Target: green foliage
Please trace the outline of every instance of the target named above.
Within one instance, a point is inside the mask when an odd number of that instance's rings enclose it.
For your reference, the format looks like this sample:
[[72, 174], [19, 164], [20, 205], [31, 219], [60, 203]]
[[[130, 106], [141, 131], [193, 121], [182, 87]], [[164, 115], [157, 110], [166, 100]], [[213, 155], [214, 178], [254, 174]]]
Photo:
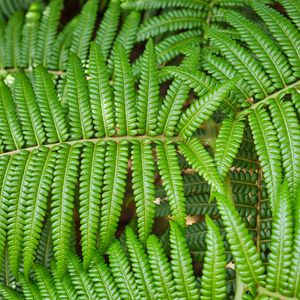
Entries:
[[[118, 1], [81, 0], [81, 11], [75, 16], [64, 8], [61, 0], [48, 1], [47, 6], [40, 2], [14, 0], [0, 8], [0, 111], [0, 295], [4, 299], [272, 299], [297, 300], [300, 296], [299, 230], [300, 132], [299, 122], [300, 104], [299, 90], [300, 80], [299, 25], [300, 11], [298, 1], [280, 0], [275, 6], [267, 1], [198, 1], [192, 0]], [[17, 9], [30, 8], [27, 13]]]

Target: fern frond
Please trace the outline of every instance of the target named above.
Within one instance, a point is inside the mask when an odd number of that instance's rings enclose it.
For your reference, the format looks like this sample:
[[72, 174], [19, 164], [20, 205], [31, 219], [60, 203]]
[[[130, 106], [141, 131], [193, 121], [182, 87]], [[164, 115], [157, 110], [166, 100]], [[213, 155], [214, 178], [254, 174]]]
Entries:
[[141, 296], [133, 274], [131, 271], [129, 262], [119, 241], [115, 241], [110, 247], [108, 251], [109, 259], [109, 264], [116, 283], [118, 287], [122, 299], [141, 299]]
[[269, 258], [269, 263], [267, 269], [268, 273], [266, 287], [271, 291], [276, 291], [289, 296], [288, 287], [290, 275], [289, 267], [291, 262], [292, 254], [293, 226], [293, 220], [291, 208], [291, 201], [289, 194], [288, 183], [285, 181], [280, 187], [274, 207], [273, 221], [272, 225], [271, 250]]
[[289, 186], [292, 199], [296, 199], [297, 188], [300, 181], [299, 168], [300, 170], [300, 133], [300, 126], [298, 122], [298, 118], [294, 110], [292, 101], [287, 100], [283, 101], [277, 98], [270, 101], [270, 108], [273, 122], [276, 129], [280, 146], [282, 159], [282, 163]]
[[201, 9], [205, 7], [208, 3], [204, 0], [184, 0], [186, 1], [178, 0], [173, 0], [169, 1], [161, 0], [154, 0], [156, 1], [149, 0], [143, 1], [145, 0], [137, 0], [133, 1], [126, 1], [122, 4], [122, 8], [126, 9], [147, 10], [152, 9], [156, 9], [172, 7], [184, 7], [194, 9]]
[[291, 18], [298, 28], [299, 30], [300, 28], [300, 22], [299, 18], [300, 12], [300, 3], [297, 2], [292, 0], [279, 0], [279, 1], [283, 6], [286, 10], [290, 18]]
[[176, 296], [175, 287], [173, 283], [173, 276], [171, 270], [170, 264], [166, 255], [165, 254], [161, 244], [158, 238], [154, 235], [150, 235], [147, 241], [147, 248], [149, 263], [153, 274], [154, 282], [158, 294], [161, 298], [166, 299], [174, 299]]
[[189, 88], [183, 81], [179, 79], [175, 79], [168, 88], [166, 96], [159, 111], [158, 116], [158, 122], [156, 131], [161, 134], [168, 136], [175, 136], [175, 129], [181, 114], [183, 105], [187, 98], [188, 98]]
[[67, 74], [66, 78], [67, 82], [67, 92], [65, 97], [68, 107], [68, 114], [70, 129], [70, 137], [75, 140], [82, 139], [88, 139], [93, 135], [93, 131], [90, 100], [89, 98], [87, 82], [84, 75], [84, 71], [79, 58], [75, 54], [71, 53], [67, 69]]
[[114, 82], [115, 80], [114, 89], [116, 120], [117, 131], [118, 135], [136, 135], [136, 112], [135, 108], [136, 102], [135, 95], [134, 82], [132, 72], [125, 49], [121, 44], [117, 44], [116, 47], [114, 68]]
[[233, 120], [227, 117], [223, 122], [220, 132], [216, 141], [216, 152], [215, 159], [217, 167], [219, 174], [223, 177], [226, 175], [230, 168], [234, 159], [236, 156], [243, 137], [244, 132], [245, 124], [242, 120]]
[[229, 11], [226, 15], [227, 20], [237, 29], [241, 36], [244, 41], [248, 44], [250, 48], [253, 52], [259, 59], [266, 70], [268, 74], [271, 78], [276, 88], [280, 88], [284, 87], [286, 83], [292, 82], [294, 78], [291, 71], [288, 60], [283, 54], [280, 49], [267, 35], [259, 26], [249, 20], [238, 13], [231, 11]]
[[41, 5], [35, 2], [30, 6], [29, 10], [25, 16], [24, 24], [22, 30], [22, 37], [20, 59], [20, 66], [24, 67], [33, 66], [33, 59], [36, 53], [36, 46], [38, 35], [39, 22], [41, 15]]
[[80, 150], [78, 147], [62, 144], [58, 150], [57, 155], [52, 188], [51, 216], [54, 254], [57, 265], [57, 271], [59, 276], [62, 277], [66, 269], [71, 230], [73, 219], [74, 197], [74, 190], [78, 175], [79, 154]]
[[41, 64], [46, 67], [50, 63], [51, 59], [52, 48], [54, 44], [60, 17], [61, 11], [63, 8], [63, 0], [52, 0], [47, 7], [43, 12], [43, 15], [41, 20], [41, 24], [39, 28], [37, 45], [36, 52], [34, 60], [35, 65]]
[[154, 283], [152, 272], [142, 245], [135, 235], [133, 231], [130, 227], [126, 227], [126, 243], [128, 250], [131, 263], [132, 269], [134, 273], [135, 279], [140, 291], [141, 298], [153, 299], [157, 299], [157, 293], [155, 288]]
[[186, 214], [185, 203], [184, 190], [182, 181], [181, 172], [180, 168], [178, 164], [178, 159], [177, 155], [176, 150], [173, 144], [161, 143], [156, 146], [158, 161], [158, 166], [160, 175], [162, 179], [163, 185], [166, 191], [168, 197], [168, 201], [170, 205], [174, 218], [181, 226], [185, 227], [185, 218]]
[[248, 81], [257, 98], [259, 99], [263, 98], [273, 91], [274, 91], [274, 87], [271, 85], [271, 81], [268, 76], [264, 71], [259, 63], [251, 56], [250, 52], [245, 49], [229, 38], [213, 29], [207, 28], [206, 30], [213, 44], [220, 49], [222, 53], [232, 65], [234, 65], [236, 69], [244, 79]]
[[89, 274], [85, 273], [79, 259], [75, 254], [71, 254], [70, 253], [69, 258], [68, 268], [73, 285], [78, 295], [78, 299], [88, 299], [90, 300], [97, 299], [97, 294], [94, 287], [93, 283], [91, 279], [88, 275]]
[[238, 214], [233, 205], [229, 200], [220, 194], [216, 194], [218, 206], [227, 235], [227, 239], [230, 245], [230, 248], [235, 260], [238, 270], [240, 276], [243, 283], [247, 284], [249, 287], [254, 288], [258, 285], [263, 285], [265, 278], [264, 271], [264, 267], [256, 250], [254, 243], [245, 227], [245, 223], [242, 222], [241, 218]]
[[23, 73], [17, 73], [16, 77], [14, 89], [14, 97], [17, 108], [18, 113], [22, 126], [23, 133], [25, 141], [28, 146], [38, 145], [42, 145], [45, 141], [46, 138], [45, 133], [43, 126], [42, 120], [39, 109], [34, 93], [32, 85], [28, 77]]
[[300, 191], [298, 187], [296, 202], [295, 200], [295, 204], [292, 208], [294, 211], [294, 229], [293, 236], [294, 234], [293, 243], [293, 252], [290, 264], [290, 272], [288, 282], [289, 280], [289, 289], [291, 292], [292, 296], [298, 297], [299, 299], [300, 295], [300, 200], [299, 202]]
[[190, 29], [200, 27], [201, 21], [203, 17], [203, 13], [200, 11], [188, 9], [182, 9], [178, 10], [172, 10], [151, 18], [146, 21], [141, 25], [137, 34], [137, 41], [144, 41], [150, 37], [154, 37], [160, 34], [167, 32], [185, 29]]
[[[48, 198], [50, 194], [50, 190], [52, 182], [54, 168], [56, 160], [56, 153], [48, 150], [46, 147], [42, 147], [39, 151], [34, 151], [30, 157], [31, 162], [27, 169], [30, 171], [29, 181], [24, 183], [28, 190], [28, 194], [26, 204], [26, 212], [24, 226], [24, 248], [23, 252], [24, 258], [24, 275], [28, 278], [38, 245], [42, 230], [44, 219], [46, 214]], [[38, 174], [38, 176], [34, 175]]]
[[171, 225], [170, 238], [171, 256], [172, 258], [171, 263], [171, 267], [173, 272], [175, 284], [175, 288], [177, 292], [177, 297], [180, 299], [198, 299], [199, 297], [195, 279], [193, 272], [192, 264], [192, 260], [186, 244], [185, 242], [185, 238], [183, 234], [182, 229], [178, 224], [171, 220], [170, 227]]
[[24, 144], [23, 136], [20, 122], [17, 116], [15, 104], [14, 104], [11, 93], [7, 85], [2, 81], [0, 81], [0, 124], [1, 122], [0, 132], [3, 142], [5, 150], [9, 150], [20, 149]]
[[233, 87], [236, 80], [232, 80], [232, 81], [225, 83], [214, 89], [210, 92], [201, 97], [190, 105], [190, 106], [182, 115], [178, 123], [177, 129], [180, 135], [184, 137], [190, 137], [200, 125], [202, 125], [216, 110], [222, 101]]
[[102, 256], [98, 255], [96, 255], [93, 259], [88, 273], [92, 280], [93, 281], [95, 290], [101, 299], [108, 299], [112, 300], [116, 299], [120, 299], [120, 295], [117, 287], [113, 277], [109, 268], [106, 264]]
[[220, 178], [212, 158], [201, 143], [197, 138], [192, 138], [185, 142], [181, 142], [179, 145], [180, 152], [182, 153], [190, 165], [210, 184], [215, 191], [223, 192], [224, 189], [223, 184]]
[[22, 287], [22, 291], [25, 297], [25, 299], [31, 300], [38, 299], [36, 300], [41, 300], [41, 298], [39, 290], [37, 284], [35, 283], [30, 279], [26, 279], [24, 275], [23, 277], [23, 274], [20, 274], [20, 282]]
[[18, 11], [10, 18], [7, 25], [5, 29], [5, 33], [4, 40], [5, 41], [4, 48], [5, 52], [4, 57], [5, 67], [17, 68], [19, 66], [19, 62], [21, 54], [20, 52], [21, 48], [21, 31], [24, 19], [24, 16], [22, 12]]
[[292, 23], [286, 18], [277, 11], [263, 4], [253, 1], [252, 6], [259, 16], [263, 19], [281, 47], [284, 52], [287, 56], [294, 72], [295, 77], [300, 77], [300, 33]]
[[132, 144], [132, 176], [133, 192], [135, 200], [138, 228], [139, 237], [141, 241], [145, 244], [150, 233], [151, 233], [154, 220], [155, 210], [155, 196], [154, 173], [155, 169], [153, 161], [152, 148], [151, 143], [142, 141], [140, 142], [136, 142]]
[[5, 286], [1, 284], [0, 285], [0, 295], [2, 295], [3, 296], [5, 300], [14, 300], [25, 299], [20, 295], [16, 292], [16, 291], [11, 288]]
[[202, 274], [201, 285], [201, 299], [205, 300], [214, 299], [224, 299], [226, 296], [226, 282], [225, 278], [226, 274], [225, 271], [226, 261], [224, 245], [220, 231], [211, 219], [206, 215], [206, 222], [208, 231], [205, 239], [207, 247], [204, 260], [204, 265]]
[[82, 62], [86, 60], [89, 48], [89, 42], [91, 38], [93, 32], [98, 10], [98, 0], [88, 0], [83, 7], [80, 14], [78, 23], [75, 28], [73, 34], [72, 43], [70, 48], [71, 52], [75, 53], [79, 57]]
[[117, 227], [117, 223], [121, 213], [121, 206], [125, 191], [127, 173], [128, 159], [128, 144], [125, 142], [118, 143], [112, 142], [107, 143], [105, 162], [104, 166], [105, 170], [104, 177], [104, 184], [102, 197], [101, 218], [101, 223], [99, 235], [99, 248], [101, 253], [105, 253], [107, 249], [113, 240], [115, 232]]
[[282, 181], [281, 160], [280, 147], [276, 133], [273, 125], [267, 112], [264, 108], [252, 110], [248, 117], [252, 132], [257, 153], [259, 157], [263, 172], [267, 188], [271, 203], [271, 206], [273, 209], [280, 182]]
[[25, 215], [26, 196], [26, 191], [25, 182], [29, 180], [28, 176], [29, 162], [29, 153], [26, 151], [22, 151], [12, 157], [11, 165], [13, 169], [7, 175], [9, 180], [7, 188], [10, 190], [10, 194], [8, 198], [7, 207], [8, 218], [7, 227], [7, 240], [9, 257], [11, 269], [15, 277], [18, 278], [22, 246], [23, 234], [23, 230]]
[[101, 46], [102, 53], [105, 60], [108, 58], [115, 36], [117, 33], [121, 11], [120, 6], [120, 0], [113, 0], [109, 2], [108, 7], [105, 12], [99, 27], [96, 34], [95, 42]]
[[109, 77], [106, 64], [105, 63], [103, 55], [101, 54], [101, 50], [96, 43], [91, 43], [89, 60], [89, 64], [88, 73], [91, 79], [88, 81], [92, 114], [94, 126], [96, 131], [96, 136], [110, 136], [114, 134], [115, 122], [114, 117], [113, 104], [112, 93], [111, 89], [109, 85]]
[[67, 125], [61, 105], [58, 99], [52, 79], [50, 74], [41, 66], [40, 66], [35, 69], [34, 73], [35, 83], [35, 92], [43, 123], [46, 133], [48, 143], [60, 142], [65, 141], [68, 137], [68, 130]]
[[79, 213], [80, 221], [81, 241], [84, 267], [87, 268], [93, 256], [93, 254], [96, 249], [98, 226], [100, 215], [100, 210], [102, 186], [102, 181], [104, 170], [105, 147], [104, 143], [100, 142], [96, 144], [90, 143], [85, 144], [81, 155], [80, 174], [80, 179], [79, 200], [80, 204]]
[[139, 129], [139, 134], [155, 135], [155, 131], [157, 124], [157, 117], [160, 101], [159, 96], [159, 92], [158, 74], [156, 53], [154, 48], [153, 41], [150, 39], [146, 45], [146, 48], [143, 54], [141, 72], [138, 92], [137, 105], [137, 125]]
[[42, 299], [48, 299], [53, 300], [57, 299], [56, 289], [55, 288], [53, 280], [51, 276], [47, 270], [43, 267], [39, 265], [35, 265], [34, 268], [34, 272], [38, 287], [39, 287], [40, 295]]

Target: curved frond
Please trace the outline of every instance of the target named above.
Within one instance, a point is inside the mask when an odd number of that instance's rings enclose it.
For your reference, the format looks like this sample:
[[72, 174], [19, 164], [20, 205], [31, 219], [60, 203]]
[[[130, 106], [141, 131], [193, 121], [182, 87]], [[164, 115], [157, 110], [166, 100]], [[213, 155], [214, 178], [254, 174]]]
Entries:
[[269, 258], [269, 263], [267, 269], [268, 272], [266, 286], [270, 291], [275, 291], [289, 295], [288, 288], [290, 273], [289, 267], [291, 262], [292, 254], [293, 226], [293, 218], [291, 209], [291, 200], [289, 196], [289, 191], [287, 182], [285, 181], [281, 186], [279, 190], [274, 208], [273, 220], [272, 224], [271, 251]]
[[47, 270], [43, 267], [39, 265], [35, 265], [34, 270], [35, 277], [39, 288], [41, 298], [44, 299], [54, 300], [57, 299], [56, 289], [55, 288], [53, 280], [51, 276]]
[[182, 226], [186, 225], [185, 224], [186, 211], [185, 204], [184, 189], [182, 181], [181, 172], [180, 168], [178, 164], [178, 159], [177, 155], [176, 150], [173, 144], [161, 143], [156, 146], [158, 161], [158, 167], [162, 182], [167, 194], [169, 203], [175, 220]]
[[210, 300], [224, 299], [226, 296], [226, 282], [225, 278], [226, 274], [225, 270], [226, 262], [225, 252], [223, 240], [219, 229], [209, 217], [210, 216], [206, 216], [206, 222], [208, 231], [205, 240], [207, 249], [206, 249], [202, 274], [201, 283], [201, 300]]
[[141, 241], [145, 244], [149, 235], [152, 231], [152, 227], [154, 222], [155, 208], [155, 195], [154, 174], [155, 168], [153, 160], [152, 149], [152, 145], [148, 142], [140, 141], [142, 142], [136, 142], [132, 144], [132, 176], [133, 192], [135, 200], [138, 228], [139, 237]]
[[185, 240], [182, 229], [178, 224], [171, 220], [170, 240], [171, 254], [172, 259], [171, 262], [171, 267], [173, 272], [175, 284], [175, 288], [177, 292], [177, 297], [180, 299], [199, 299], [199, 292], [196, 285], [195, 277], [193, 273], [192, 260], [188, 249]]
[[267, 112], [264, 108], [252, 110], [248, 117], [252, 132], [255, 145], [257, 151], [264, 175], [264, 180], [265, 178], [267, 188], [271, 203], [271, 207], [274, 208], [274, 203], [278, 189], [282, 179], [280, 147], [278, 141], [277, 135], [275, 131], [274, 127]]
[[254, 243], [245, 226], [230, 200], [226, 198], [220, 194], [216, 194], [218, 206], [227, 235], [227, 239], [230, 245], [230, 248], [235, 260], [238, 270], [242, 282], [246, 284], [252, 288], [254, 288], [258, 285], [264, 285], [265, 276], [264, 273], [264, 267], [259, 255], [256, 251]]

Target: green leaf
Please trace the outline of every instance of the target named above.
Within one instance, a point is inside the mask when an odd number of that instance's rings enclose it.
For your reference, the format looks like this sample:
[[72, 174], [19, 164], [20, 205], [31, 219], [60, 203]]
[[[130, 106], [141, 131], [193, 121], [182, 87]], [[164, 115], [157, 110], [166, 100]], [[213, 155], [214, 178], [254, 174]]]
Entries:
[[145, 244], [150, 233], [151, 233], [154, 221], [155, 209], [155, 196], [154, 173], [155, 169], [153, 160], [152, 149], [152, 145], [148, 142], [140, 141], [142, 142], [134, 142], [132, 145], [132, 178], [133, 192], [136, 206], [136, 210], [138, 226], [139, 239]]
[[53, 280], [47, 269], [39, 265], [35, 265], [34, 270], [35, 278], [36, 278], [40, 293], [42, 299], [46, 299], [53, 300], [57, 299], [57, 296]]
[[222, 299], [226, 298], [226, 268], [226, 259], [225, 254], [224, 243], [219, 229], [210, 218], [207, 214], [206, 218], [207, 230], [207, 234], [205, 239], [206, 245], [206, 250], [204, 259], [204, 263], [201, 280], [201, 300], [213, 300]]
[[193, 269], [192, 260], [185, 239], [182, 229], [178, 224], [171, 220], [170, 224], [171, 228], [170, 233], [170, 238], [171, 256], [172, 258], [171, 262], [171, 266], [173, 273], [175, 284], [175, 288], [177, 292], [177, 299], [199, 299], [199, 292], [196, 286], [196, 282], [195, 277], [193, 273]]

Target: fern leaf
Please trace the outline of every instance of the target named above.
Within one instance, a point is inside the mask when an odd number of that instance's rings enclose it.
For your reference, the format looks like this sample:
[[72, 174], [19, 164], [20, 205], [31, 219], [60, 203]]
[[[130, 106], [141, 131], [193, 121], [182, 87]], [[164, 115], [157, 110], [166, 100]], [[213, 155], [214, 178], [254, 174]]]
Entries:
[[90, 138], [93, 134], [93, 130], [91, 113], [90, 100], [89, 98], [87, 82], [84, 75], [84, 71], [79, 58], [75, 54], [71, 53], [69, 60], [67, 71], [67, 86], [66, 101], [68, 105], [68, 113], [71, 134], [71, 138], [76, 140], [79, 139], [86, 139]]
[[70, 50], [74, 53], [79, 57], [81, 61], [85, 61], [87, 57], [89, 46], [89, 42], [91, 38], [93, 32], [98, 10], [98, 0], [90, 0], [85, 3], [82, 9], [80, 14], [78, 23], [73, 33], [73, 38]]
[[171, 210], [175, 220], [182, 226], [185, 227], [185, 222], [186, 212], [185, 203], [184, 190], [182, 182], [181, 172], [180, 168], [178, 164], [178, 159], [175, 147], [173, 144], [161, 143], [157, 145], [156, 151], [157, 149], [158, 164], [159, 172], [162, 179], [163, 185], [166, 191], [168, 197], [168, 201], [170, 204]]
[[78, 174], [79, 154], [80, 149], [64, 144], [62, 144], [58, 150], [56, 163], [54, 173], [54, 177], [52, 187], [51, 219], [52, 225], [52, 232], [55, 260], [56, 258], [58, 276], [62, 277], [66, 269], [67, 264], [70, 238], [73, 219], [74, 195], [75, 184], [76, 184]]
[[67, 67], [68, 60], [74, 31], [77, 25], [79, 20], [79, 16], [75, 16], [69, 23], [64, 26], [63, 30], [59, 32], [52, 47], [51, 60], [48, 67], [51, 69], [58, 70], [65, 70]]
[[220, 178], [212, 158], [197, 138], [193, 138], [185, 142], [180, 143], [179, 146], [180, 151], [184, 156], [190, 165], [195, 168], [199, 175], [203, 176], [206, 181], [211, 185], [214, 190], [221, 192], [223, 192], [224, 188], [223, 184]]
[[50, 143], [60, 142], [65, 141], [68, 137], [67, 129], [67, 125], [62, 108], [61, 104], [59, 102], [51, 76], [41, 65], [35, 69], [34, 73], [35, 81], [35, 91], [43, 122], [44, 127], [46, 132], [47, 140]]
[[95, 42], [101, 46], [102, 53], [105, 60], [108, 58], [115, 36], [117, 33], [121, 11], [120, 6], [120, 0], [113, 0], [109, 2], [108, 7], [105, 12], [99, 27], [96, 34]]
[[154, 283], [156, 287], [157, 293], [162, 299], [176, 299], [175, 287], [173, 281], [173, 276], [171, 271], [171, 267], [167, 257], [165, 254], [160, 242], [158, 238], [154, 235], [151, 235], [148, 237], [147, 244], [148, 259], [153, 275]]
[[226, 282], [225, 278], [226, 274], [225, 270], [226, 262], [225, 252], [223, 240], [219, 229], [209, 217], [207, 214], [206, 218], [206, 222], [208, 231], [205, 240], [207, 249], [206, 249], [202, 274], [201, 283], [201, 300], [220, 299], [224, 299], [226, 296]]
[[1, 284], [0, 285], [0, 295], [4, 297], [3, 299], [8, 300], [16, 300], [25, 299], [20, 295], [16, 292], [16, 291], [11, 288], [5, 286]]
[[5, 67], [5, 22], [0, 17], [0, 67], [3, 68]]
[[161, 134], [163, 134], [167, 136], [171, 136], [175, 135], [175, 129], [181, 114], [183, 105], [187, 98], [188, 98], [189, 88], [183, 81], [179, 79], [175, 79], [169, 87], [166, 96], [160, 109], [158, 115], [158, 122], [156, 131]]
[[225, 177], [231, 166], [235, 157], [236, 157], [239, 148], [242, 141], [244, 132], [245, 124], [242, 120], [233, 120], [227, 117], [223, 122], [220, 132], [216, 141], [216, 152], [215, 159], [217, 166], [218, 172], [220, 176]]
[[96, 291], [100, 299], [110, 299], [108, 300], [120, 299], [120, 295], [117, 287], [113, 277], [109, 268], [106, 264], [102, 256], [98, 255], [96, 255], [93, 259], [89, 271], [89, 275], [91, 278], [94, 284], [95, 291]]
[[280, 182], [282, 177], [280, 148], [275, 130], [273, 125], [267, 112], [264, 108], [260, 108], [251, 111], [249, 115], [249, 121], [251, 128], [256, 149], [262, 168], [269, 196], [270, 197], [271, 207], [274, 207], [274, 203]]
[[133, 274], [131, 270], [129, 262], [119, 241], [115, 241], [110, 247], [108, 251], [109, 259], [109, 264], [116, 283], [117, 285], [122, 299], [142, 299], [139, 293], [139, 289], [137, 285]]
[[89, 84], [89, 89], [91, 106], [93, 121], [95, 128], [96, 132], [96, 136], [110, 136], [114, 134], [115, 122], [114, 118], [113, 105], [112, 93], [111, 89], [109, 85], [109, 77], [107, 69], [100, 47], [96, 43], [91, 43], [89, 61], [89, 67], [88, 72], [90, 77]]
[[31, 161], [28, 167], [30, 174], [28, 182], [25, 183], [28, 190], [28, 194], [26, 204], [26, 212], [24, 226], [24, 275], [28, 278], [41, 234], [43, 224], [46, 213], [48, 199], [52, 182], [56, 153], [48, 150], [48, 149], [44, 147], [39, 149], [39, 151], [33, 152], [30, 158]]
[[299, 298], [300, 296], [300, 203], [299, 199], [300, 193], [300, 189], [298, 188], [296, 201], [294, 202], [295, 204], [293, 210], [294, 208], [294, 230], [293, 235], [294, 233], [293, 248], [292, 257], [291, 261], [289, 277], [288, 282], [289, 280], [289, 288], [287, 288], [291, 291], [292, 295]]
[[118, 44], [122, 44], [125, 50], [128, 57], [136, 41], [136, 37], [141, 17], [140, 13], [135, 11], [132, 11], [126, 18], [123, 23], [121, 28], [115, 40], [114, 46], [111, 52], [111, 54], [108, 60], [108, 70], [112, 70], [114, 65], [115, 59], [115, 52], [116, 54]]
[[22, 73], [18, 73], [16, 76], [15, 86], [14, 91], [15, 101], [22, 126], [25, 141], [28, 146], [38, 145], [42, 145], [45, 141], [46, 137], [38, 105], [36, 101], [32, 85], [30, 81], [26, 75]]
[[137, 133], [135, 128], [136, 126], [136, 111], [135, 107], [136, 103], [135, 95], [134, 82], [131, 67], [125, 49], [120, 43], [116, 45], [115, 59], [114, 80], [115, 80], [114, 89], [115, 104], [116, 120], [117, 131], [118, 135], [134, 135]]
[[113, 239], [121, 212], [121, 208], [122, 202], [125, 192], [127, 174], [128, 158], [128, 144], [125, 142], [117, 144], [113, 142], [107, 144], [105, 163], [104, 166], [105, 171], [104, 176], [104, 184], [102, 198], [101, 217], [99, 243], [99, 248], [101, 253], [105, 253]]
[[2, 137], [3, 143], [5, 147], [5, 150], [11, 150], [23, 148], [22, 147], [24, 143], [22, 130], [21, 125], [17, 116], [16, 111], [15, 105], [13, 101], [11, 93], [9, 89], [6, 84], [2, 81], [0, 81], [0, 121], [1, 125], [0, 129], [0, 133]]
[[77, 295], [75, 287], [74, 287], [69, 274], [67, 273], [65, 274], [63, 279], [61, 281], [61, 279], [57, 273], [57, 269], [54, 262], [51, 265], [52, 275], [57, 295], [58, 295], [58, 299], [64, 299], [69, 300], [78, 299], [78, 295]]
[[159, 95], [160, 90], [159, 89], [158, 76], [157, 61], [156, 54], [152, 40], [149, 40], [146, 45], [146, 48], [143, 54], [142, 65], [139, 86], [137, 104], [137, 125], [140, 134], [155, 135], [155, 131], [157, 124], [157, 115], [159, 107], [160, 102]]
[[290, 275], [289, 268], [291, 261], [292, 255], [293, 225], [293, 221], [291, 207], [291, 200], [289, 196], [288, 183], [285, 181], [282, 185], [278, 193], [274, 209], [273, 220], [272, 224], [271, 251], [269, 258], [269, 263], [267, 269], [268, 273], [266, 287], [272, 291], [277, 291], [283, 294], [288, 293], [288, 286]]
[[235, 262], [238, 268], [239, 275], [243, 283], [247, 284], [249, 287], [254, 288], [258, 285], [263, 285], [265, 277], [264, 272], [264, 267], [257, 252], [253, 241], [246, 228], [245, 227], [245, 223], [242, 222], [241, 218], [231, 202], [226, 198], [220, 194], [216, 194], [218, 206], [227, 235], [227, 239], [230, 245], [230, 248], [235, 260]]
[[298, 28], [299, 30], [300, 28], [300, 22], [299, 18], [300, 12], [300, 3], [296, 1], [290, 0], [279, 0], [279, 2], [283, 5], [287, 12], [287, 13], [289, 16], [291, 18]]
[[[214, 56], [210, 51], [201, 50], [201, 63], [203, 68], [217, 80], [223, 83], [238, 77], [239, 75], [237, 70], [226, 60], [221, 57]], [[248, 105], [244, 100], [253, 97], [253, 92], [250, 87], [245, 80], [241, 78], [235, 86], [235, 88], [232, 92], [234, 93], [234, 101], [239, 101], [237, 102], [242, 106]], [[226, 105], [231, 104], [226, 101]], [[233, 105], [233, 111], [235, 110]]]
[[24, 67], [33, 66], [33, 58], [36, 52], [36, 46], [38, 34], [39, 22], [41, 15], [41, 5], [38, 3], [34, 3], [30, 6], [29, 10], [25, 16], [25, 20], [24, 25], [22, 29], [22, 37], [20, 59], [20, 66]]
[[8, 210], [7, 235], [7, 239], [9, 258], [11, 269], [15, 277], [18, 278], [22, 246], [23, 232], [24, 220], [25, 215], [26, 195], [26, 189], [24, 184], [28, 179], [29, 156], [27, 151], [22, 151], [17, 154], [13, 156], [11, 161], [12, 171], [8, 173], [9, 179], [7, 188], [10, 190], [10, 195], [9, 195], [7, 204]]
[[211, 28], [207, 28], [207, 32], [213, 44], [219, 48], [223, 54], [231, 64], [235, 66], [235, 68], [246, 81], [248, 81], [257, 98], [262, 99], [263, 98], [274, 90], [274, 88], [271, 84], [271, 81], [268, 76], [264, 71], [261, 66], [251, 55], [246, 49], [240, 46], [235, 42], [228, 37], [223, 34], [219, 33], [215, 30]]
[[127, 9], [145, 10], [154, 9], [166, 8], [171, 7], [171, 8], [176, 7], [183, 7], [197, 9], [201, 9], [207, 6], [207, 2], [203, 0], [184, 0], [186, 1], [178, 0], [167, 1], [163, 0], [154, 0], [156, 1], [150, 0], [136, 0], [134, 1], [126, 1], [122, 4], [122, 8]]
[[297, 187], [300, 181], [300, 177], [299, 173], [300, 167], [300, 127], [298, 122], [298, 118], [294, 110], [293, 105], [291, 101], [281, 101], [278, 99], [273, 99], [270, 103], [270, 108], [273, 122], [276, 129], [280, 146], [282, 158], [282, 163], [288, 183], [290, 188], [290, 192], [292, 199], [296, 199]]
[[271, 78], [276, 88], [281, 88], [285, 86], [285, 83], [290, 83], [293, 79], [292, 73], [287, 58], [282, 54], [281, 50], [266, 34], [259, 26], [249, 20], [238, 13], [232, 11], [228, 11], [226, 15], [229, 22], [237, 29], [240, 34], [242, 38], [249, 46], [253, 52], [258, 58], [261, 62], [266, 70], [268, 74]]
[[92, 143], [85, 144], [81, 157], [81, 162], [80, 166], [81, 170], [80, 177], [80, 184], [79, 195], [80, 206], [79, 211], [80, 221], [81, 241], [83, 257], [84, 267], [87, 268], [93, 256], [93, 254], [96, 249], [98, 226], [100, 215], [100, 209], [102, 184], [105, 150], [104, 144], [100, 142], [96, 145]]
[[154, 37], [160, 34], [171, 31], [186, 29], [190, 29], [199, 27], [200, 21], [204, 14], [200, 11], [188, 9], [181, 9], [179, 10], [172, 10], [151, 18], [146, 21], [141, 25], [137, 34], [137, 41], [144, 41], [150, 37]]
[[5, 29], [5, 34], [4, 38], [5, 42], [4, 46], [5, 54], [5, 67], [11, 67], [16, 68], [19, 66], [21, 43], [21, 31], [23, 23], [24, 16], [22, 12], [18, 11], [10, 18], [7, 25]]
[[27, 280], [23, 274], [21, 274], [19, 275], [20, 279], [20, 282], [22, 287], [22, 291], [25, 297], [25, 299], [32, 300], [42, 300], [37, 284], [35, 283], [30, 279]]
[[59, 22], [61, 11], [63, 8], [63, 0], [52, 0], [47, 7], [43, 12], [43, 15], [41, 20], [41, 24], [39, 28], [37, 46], [34, 61], [35, 65], [41, 64], [46, 67], [50, 63], [51, 59], [52, 48], [55, 41], [56, 33]]
[[195, 131], [201, 125], [209, 118], [218, 107], [231, 89], [234, 87], [235, 80], [228, 82], [223, 84], [218, 87], [197, 100], [191, 104], [189, 108], [183, 113], [178, 123], [177, 129], [180, 135], [186, 137], [190, 137]]
[[128, 250], [132, 268], [137, 284], [139, 288], [141, 297], [148, 299], [157, 299], [157, 293], [154, 285], [153, 276], [151, 271], [150, 266], [147, 260], [147, 257], [144, 251], [143, 246], [139, 241], [130, 227], [126, 227], [126, 243]]
[[155, 209], [155, 196], [154, 173], [155, 169], [153, 161], [152, 148], [151, 143], [142, 141], [140, 142], [136, 142], [132, 144], [132, 175], [133, 193], [135, 198], [138, 227], [138, 231], [140, 240], [145, 244], [148, 237], [151, 232], [154, 221]]
[[77, 298], [80, 299], [85, 300], [89, 299], [90, 300], [97, 299], [97, 295], [95, 291], [93, 283], [91, 279], [88, 275], [84, 270], [81, 264], [79, 259], [75, 254], [71, 253], [69, 256], [68, 270], [75, 289], [79, 297]]
[[34, 273], [36, 278], [40, 293], [42, 299], [46, 299], [53, 300], [57, 299], [57, 296], [53, 280], [51, 276], [47, 270], [43, 267], [39, 265], [35, 265], [34, 269]]
[[294, 72], [294, 76], [300, 77], [300, 33], [291, 22], [277, 11], [263, 4], [255, 2], [252, 2], [252, 6], [259, 16], [263, 19], [281, 47], [284, 52], [287, 56]]
[[171, 227], [170, 236], [171, 257], [172, 257], [171, 263], [171, 267], [173, 272], [175, 284], [175, 288], [177, 292], [177, 297], [180, 299], [199, 299], [199, 292], [196, 287], [196, 282], [195, 277], [193, 273], [192, 260], [183, 234], [182, 229], [178, 224], [171, 220], [170, 227]]

